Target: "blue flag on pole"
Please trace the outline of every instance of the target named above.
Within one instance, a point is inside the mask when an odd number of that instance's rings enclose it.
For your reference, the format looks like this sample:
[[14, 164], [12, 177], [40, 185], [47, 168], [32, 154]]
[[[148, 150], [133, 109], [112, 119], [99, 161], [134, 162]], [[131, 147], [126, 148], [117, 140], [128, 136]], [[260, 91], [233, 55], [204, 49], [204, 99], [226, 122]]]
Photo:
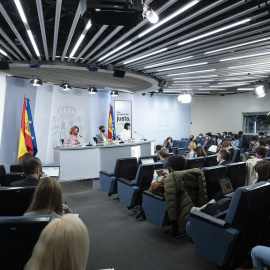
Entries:
[[27, 99], [27, 103], [26, 108], [28, 116], [29, 122], [29, 127], [30, 129], [32, 142], [34, 150], [33, 156], [37, 156], [36, 155], [38, 151], [36, 139], [34, 127], [32, 117], [29, 99]]

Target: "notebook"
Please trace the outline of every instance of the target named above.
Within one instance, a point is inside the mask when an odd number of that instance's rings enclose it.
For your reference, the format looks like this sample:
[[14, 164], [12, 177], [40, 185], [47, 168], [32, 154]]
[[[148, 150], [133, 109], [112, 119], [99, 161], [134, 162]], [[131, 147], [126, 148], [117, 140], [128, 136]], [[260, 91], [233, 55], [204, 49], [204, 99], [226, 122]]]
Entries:
[[50, 177], [58, 179], [60, 174], [60, 166], [43, 166], [43, 173], [44, 171], [45, 175], [49, 175]]

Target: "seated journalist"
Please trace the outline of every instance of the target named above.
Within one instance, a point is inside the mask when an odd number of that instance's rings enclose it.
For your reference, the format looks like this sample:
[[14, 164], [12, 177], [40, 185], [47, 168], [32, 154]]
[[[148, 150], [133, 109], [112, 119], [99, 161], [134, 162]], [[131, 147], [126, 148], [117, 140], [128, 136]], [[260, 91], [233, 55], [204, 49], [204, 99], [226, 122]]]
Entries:
[[[184, 156], [181, 156], [177, 154], [176, 154], [169, 156], [167, 161], [166, 166], [169, 170], [174, 171], [181, 171], [186, 169], [186, 161]], [[158, 181], [158, 176], [156, 171], [154, 171], [153, 178], [151, 185], [148, 189], [152, 192], [160, 192], [163, 197], [164, 195], [164, 190], [165, 192], [164, 186], [164, 182], [169, 174], [167, 172], [163, 172], [163, 176], [164, 176], [161, 181]]]
[[22, 166], [23, 166], [23, 171], [26, 178], [22, 180], [14, 182], [10, 184], [10, 187], [18, 187], [33, 186], [37, 186], [38, 182], [39, 184], [40, 175], [42, 171], [42, 164], [39, 158], [35, 157], [32, 157], [32, 158], [24, 162]]

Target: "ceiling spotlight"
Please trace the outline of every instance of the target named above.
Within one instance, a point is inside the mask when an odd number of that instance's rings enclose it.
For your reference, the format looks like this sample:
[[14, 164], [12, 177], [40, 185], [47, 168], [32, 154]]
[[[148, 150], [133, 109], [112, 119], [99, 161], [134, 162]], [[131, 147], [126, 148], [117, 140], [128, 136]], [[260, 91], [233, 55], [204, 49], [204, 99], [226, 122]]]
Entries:
[[159, 17], [158, 16], [153, 10], [150, 6], [144, 3], [143, 4], [143, 12], [142, 14], [143, 18], [147, 18], [148, 19], [150, 23], [154, 24], [158, 22], [159, 21]]
[[142, 93], [142, 96], [145, 96], [145, 93]]
[[68, 91], [72, 89], [69, 83], [65, 82], [67, 83], [63, 83], [62, 85], [59, 86], [63, 89], [61, 90]]
[[112, 97], [115, 97], [119, 95], [117, 90], [112, 90], [110, 94]]
[[264, 86], [265, 85], [259, 84], [261, 85], [256, 85], [254, 91], [254, 93], [253, 93], [257, 98], [261, 98], [265, 96], [267, 92]]
[[190, 103], [192, 99], [192, 96], [189, 94], [180, 94], [177, 98], [180, 103]]
[[158, 91], [160, 94], [164, 91], [163, 90], [162, 88], [159, 88]]
[[42, 81], [43, 80], [39, 79], [39, 76], [38, 78], [34, 78], [29, 82], [34, 86], [39, 86], [43, 85]]
[[95, 86], [89, 86], [88, 90], [89, 94], [94, 94], [98, 93], [98, 92]]

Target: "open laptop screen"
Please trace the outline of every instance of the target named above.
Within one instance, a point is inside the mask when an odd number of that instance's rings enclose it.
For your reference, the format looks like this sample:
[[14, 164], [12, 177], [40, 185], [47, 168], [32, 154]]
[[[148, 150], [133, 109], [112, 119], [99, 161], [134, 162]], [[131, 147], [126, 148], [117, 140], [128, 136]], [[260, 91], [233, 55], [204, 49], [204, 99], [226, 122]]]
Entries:
[[155, 162], [153, 158], [147, 158], [145, 159], [141, 159], [141, 163], [144, 164], [156, 163]]
[[43, 166], [43, 172], [51, 177], [55, 178], [59, 178], [60, 172], [60, 166]]

